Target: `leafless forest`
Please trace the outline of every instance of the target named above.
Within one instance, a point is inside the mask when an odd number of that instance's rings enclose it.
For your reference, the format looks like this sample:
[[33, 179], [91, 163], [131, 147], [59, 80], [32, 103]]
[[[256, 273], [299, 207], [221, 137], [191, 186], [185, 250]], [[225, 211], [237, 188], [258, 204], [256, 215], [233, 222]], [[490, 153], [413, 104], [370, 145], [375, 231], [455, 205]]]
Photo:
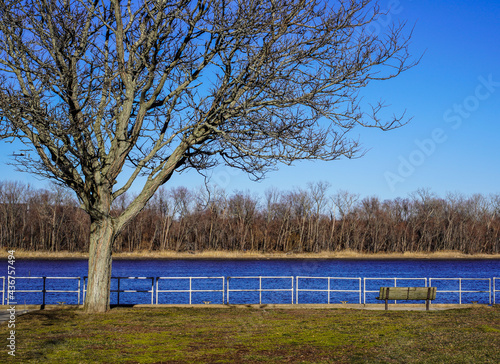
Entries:
[[[114, 251], [127, 252], [142, 250], [202, 251], [207, 250], [229, 251], [302, 252], [337, 251], [347, 249], [365, 253], [388, 252], [430, 252], [444, 250], [454, 250], [466, 253], [500, 253], [500, 195], [485, 196], [478, 194], [470, 196], [451, 193], [442, 198], [425, 189], [419, 190], [405, 198], [381, 201], [377, 196], [364, 198], [346, 191], [329, 192], [328, 183], [311, 183], [306, 188], [289, 191], [269, 190], [262, 196], [240, 191], [228, 192], [213, 187], [190, 190], [184, 188], [160, 189], [144, 210], [128, 225], [115, 242]], [[86, 213], [80, 209], [77, 202], [68, 192], [57, 186], [46, 189], [35, 189], [19, 182], [0, 182], [0, 232], [2, 248], [14, 248], [35, 251], [61, 251], [88, 252], [90, 221]], [[131, 197], [124, 196], [113, 208], [117, 215]]]

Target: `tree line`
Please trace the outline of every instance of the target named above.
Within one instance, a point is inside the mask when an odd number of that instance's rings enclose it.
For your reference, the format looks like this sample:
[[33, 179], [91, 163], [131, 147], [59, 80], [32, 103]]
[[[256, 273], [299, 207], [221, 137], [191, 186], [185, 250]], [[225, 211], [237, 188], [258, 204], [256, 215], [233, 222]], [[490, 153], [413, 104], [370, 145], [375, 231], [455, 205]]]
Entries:
[[[479, 194], [467, 196], [457, 193], [449, 193], [444, 197], [439, 197], [427, 189], [420, 189], [403, 198], [382, 201], [376, 197], [364, 197], [345, 191], [329, 192], [329, 184], [324, 182], [309, 183], [306, 188], [298, 188], [288, 191], [269, 189], [261, 197], [246, 191], [228, 192], [215, 186], [190, 189], [183, 187], [161, 188], [142, 211], [126, 227], [117, 238], [113, 247], [114, 252], [155, 251], [205, 251], [315, 252], [350, 250], [365, 253], [392, 252], [429, 252], [452, 250], [470, 253], [500, 254], [500, 194], [486, 196]], [[88, 252], [90, 220], [71, 193], [59, 186], [53, 185], [47, 189], [37, 189], [23, 183], [6, 181], [0, 183], [0, 229], [1, 247], [39, 251], [59, 251]], [[134, 197], [124, 195], [113, 205], [113, 214], [119, 214]]]

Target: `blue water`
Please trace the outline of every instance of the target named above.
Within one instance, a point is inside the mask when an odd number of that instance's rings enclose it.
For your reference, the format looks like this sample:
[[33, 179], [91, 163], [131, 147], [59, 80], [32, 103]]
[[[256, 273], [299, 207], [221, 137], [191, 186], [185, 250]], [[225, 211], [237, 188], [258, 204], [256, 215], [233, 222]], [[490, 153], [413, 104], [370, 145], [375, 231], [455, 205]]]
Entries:
[[[120, 290], [154, 290], [153, 295], [149, 292], [120, 292], [120, 303], [200, 303], [204, 302], [227, 303], [229, 294], [229, 303], [297, 303], [328, 303], [338, 303], [345, 301], [352, 303], [374, 303], [380, 286], [394, 286], [395, 282], [391, 279], [376, 280], [372, 278], [398, 278], [396, 286], [425, 286], [431, 284], [438, 287], [438, 297], [435, 303], [468, 303], [475, 301], [486, 303], [500, 302], [500, 292], [492, 292], [500, 289], [500, 278], [496, 278], [496, 287], [492, 287], [494, 277], [500, 277], [500, 260], [335, 260], [331, 259], [305, 260], [299, 259], [275, 260], [271, 259], [256, 260], [114, 260], [112, 275], [118, 277], [225, 277], [208, 279], [192, 279], [191, 290], [218, 291], [214, 292], [191, 292], [191, 302], [189, 292], [179, 292], [190, 290], [188, 279], [160, 279], [157, 284], [155, 279], [120, 280]], [[16, 260], [15, 265], [16, 277], [83, 277], [87, 275], [87, 260]], [[78, 280], [48, 280], [46, 282], [46, 290], [80, 290], [80, 303], [83, 298], [83, 278], [78, 289]], [[47, 292], [45, 304], [53, 304], [58, 302], [77, 303], [77, 293]], [[18, 279], [16, 281], [16, 290], [40, 290], [43, 284], [41, 279]], [[41, 304], [42, 293], [16, 292], [17, 303], [28, 303]], [[330, 288], [327, 279], [297, 278], [298, 277], [346, 277], [355, 279], [330, 279]], [[440, 280], [436, 278], [484, 278], [489, 280]], [[256, 278], [230, 278], [226, 277], [294, 277], [292, 278], [265, 278], [260, 281]], [[118, 290], [118, 280], [113, 278], [111, 290]], [[111, 303], [117, 303], [118, 293], [112, 292]], [[0, 275], [8, 276], [5, 267]], [[246, 291], [259, 289], [259, 284], [262, 291]], [[444, 291], [456, 291], [460, 289], [462, 293]], [[416, 280], [403, 278], [421, 278]], [[161, 291], [157, 294], [156, 287]]]

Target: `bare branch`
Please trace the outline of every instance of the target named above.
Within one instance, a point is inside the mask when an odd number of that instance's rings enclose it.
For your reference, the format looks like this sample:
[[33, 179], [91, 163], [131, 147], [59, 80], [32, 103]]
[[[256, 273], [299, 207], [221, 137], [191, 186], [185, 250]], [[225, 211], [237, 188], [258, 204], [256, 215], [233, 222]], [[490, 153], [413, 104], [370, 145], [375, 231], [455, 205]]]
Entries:
[[[128, 2], [87, 0], [30, 0], [22, 1], [0, 0], [0, 65], [2, 81], [0, 88], [0, 134], [2, 138], [19, 138], [34, 148], [29, 158], [18, 159], [19, 168], [53, 178], [75, 190], [85, 209], [95, 218], [107, 216], [112, 202], [127, 191], [141, 175], [147, 177], [142, 191], [115, 222], [118, 230], [142, 209], [157, 189], [177, 171], [191, 167], [202, 172], [220, 163], [242, 169], [258, 179], [281, 163], [289, 164], [300, 159], [336, 160], [343, 157], [352, 158], [364, 154], [358, 141], [349, 136], [355, 127], [372, 127], [388, 130], [401, 126], [407, 121], [404, 114], [388, 120], [380, 118], [384, 103], [363, 108], [358, 94], [369, 82], [390, 79], [413, 66], [408, 49], [409, 34], [404, 24], [395, 24], [384, 34], [369, 33], [369, 27], [382, 13], [375, 1], [274, 0], [270, 1], [176, 0]], [[120, 186], [117, 182], [124, 173], [129, 176]]]

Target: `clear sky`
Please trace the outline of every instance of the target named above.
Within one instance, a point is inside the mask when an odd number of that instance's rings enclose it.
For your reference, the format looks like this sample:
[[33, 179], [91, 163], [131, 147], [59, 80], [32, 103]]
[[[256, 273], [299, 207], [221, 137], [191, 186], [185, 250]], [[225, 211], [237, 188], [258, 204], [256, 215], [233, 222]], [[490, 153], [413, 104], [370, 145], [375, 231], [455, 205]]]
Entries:
[[[459, 1], [455, 0], [380, 0], [381, 10], [390, 9], [387, 16], [382, 18], [377, 25], [383, 30], [388, 20], [407, 21], [409, 29], [415, 25], [410, 49], [415, 56], [423, 55], [419, 65], [393, 80], [373, 84], [362, 93], [368, 101], [384, 100], [391, 105], [390, 113], [399, 113], [404, 111], [413, 118], [408, 125], [393, 131], [359, 130], [359, 140], [368, 151], [361, 159], [327, 162], [298, 162], [291, 166], [280, 166], [278, 171], [271, 172], [261, 182], [252, 182], [244, 172], [221, 166], [212, 171], [211, 183], [216, 184], [230, 192], [237, 190], [248, 190], [260, 195], [271, 185], [283, 190], [306, 186], [308, 182], [327, 181], [331, 184], [330, 193], [342, 188], [363, 197], [376, 195], [382, 199], [404, 197], [419, 188], [427, 188], [444, 198], [445, 192], [478, 193], [487, 194], [500, 192], [500, 0]], [[9, 155], [23, 147], [2, 142], [0, 146], [2, 173], [0, 179], [24, 181], [38, 187], [46, 187], [48, 183], [15, 171], [8, 163]], [[194, 171], [173, 176], [167, 185], [194, 188], [203, 184], [203, 178]]]

